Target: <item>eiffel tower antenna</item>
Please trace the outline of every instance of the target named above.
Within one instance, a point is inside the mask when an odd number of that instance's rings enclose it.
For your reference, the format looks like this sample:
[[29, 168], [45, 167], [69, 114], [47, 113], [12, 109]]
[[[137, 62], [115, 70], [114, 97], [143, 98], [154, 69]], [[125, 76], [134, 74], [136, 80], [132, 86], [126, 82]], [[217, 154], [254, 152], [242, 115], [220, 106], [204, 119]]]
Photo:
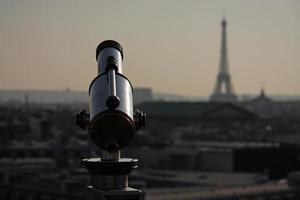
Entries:
[[211, 101], [233, 102], [237, 101], [237, 96], [235, 95], [231, 81], [231, 77], [230, 77], [228, 64], [227, 49], [226, 30], [227, 26], [227, 22], [224, 16], [221, 22], [222, 32], [221, 39], [221, 43], [220, 62], [219, 71], [214, 91], [210, 98]]

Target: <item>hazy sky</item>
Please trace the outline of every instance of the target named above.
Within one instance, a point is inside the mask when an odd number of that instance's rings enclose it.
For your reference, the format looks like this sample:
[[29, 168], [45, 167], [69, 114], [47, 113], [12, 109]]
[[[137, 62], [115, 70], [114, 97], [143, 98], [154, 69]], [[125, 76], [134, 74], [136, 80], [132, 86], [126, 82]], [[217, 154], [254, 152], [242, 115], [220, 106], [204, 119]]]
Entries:
[[124, 51], [124, 73], [131, 81], [134, 86], [152, 87], [156, 92], [165, 92], [186, 95], [210, 95], [214, 87], [219, 64], [221, 29], [220, 22], [224, 13], [228, 22], [228, 40], [229, 66], [234, 88], [237, 94], [257, 93], [263, 83], [268, 94], [300, 94], [300, 0], [294, 0], [193, 0], [143, 0], [109, 0], [105, 1], [95, 0], [18, 0], [0, 0], [0, 89], [51, 89], [60, 90], [68, 87], [74, 90], [88, 90], [89, 84], [96, 75], [97, 71], [95, 55], [95, 49], [99, 42], [108, 39], [115, 39], [123, 45]]

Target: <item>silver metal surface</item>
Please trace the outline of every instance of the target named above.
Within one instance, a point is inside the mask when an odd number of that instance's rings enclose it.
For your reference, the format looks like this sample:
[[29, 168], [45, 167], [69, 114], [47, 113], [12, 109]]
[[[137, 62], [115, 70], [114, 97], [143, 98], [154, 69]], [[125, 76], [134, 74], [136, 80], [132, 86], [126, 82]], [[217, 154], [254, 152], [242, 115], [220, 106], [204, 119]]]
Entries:
[[122, 74], [122, 56], [119, 50], [116, 49], [111, 47], [107, 47], [100, 51], [97, 61], [98, 61], [98, 74], [106, 72], [105, 71], [105, 70], [107, 63], [107, 59], [109, 56], [113, 56], [115, 58], [117, 67], [118, 67], [118, 73]]
[[108, 96], [116, 96], [116, 84], [115, 71], [114, 69], [110, 69], [108, 72]]
[[[94, 80], [91, 86], [90, 93], [90, 120], [92, 120], [97, 114], [102, 112], [108, 110], [108, 108], [106, 104], [106, 101], [109, 95], [108, 92], [107, 74], [105, 74], [100, 76], [95, 80]], [[122, 76], [118, 74], [116, 74], [116, 95], [119, 97], [120, 101], [120, 105], [116, 108], [114, 109], [120, 111], [126, 114], [132, 119], [133, 119], [133, 99], [132, 88], [130, 83], [127, 79]]]
[[120, 157], [120, 151], [118, 151], [111, 153], [104, 150], [102, 150], [101, 155], [101, 160], [106, 161], [119, 161]]
[[[99, 157], [95, 157], [97, 158], [89, 158], [83, 159], [83, 161], [88, 162], [102, 162], [102, 159]], [[138, 161], [137, 159], [129, 158], [119, 158], [121, 159], [117, 162], [134, 162], [132, 161], [136, 162]]]

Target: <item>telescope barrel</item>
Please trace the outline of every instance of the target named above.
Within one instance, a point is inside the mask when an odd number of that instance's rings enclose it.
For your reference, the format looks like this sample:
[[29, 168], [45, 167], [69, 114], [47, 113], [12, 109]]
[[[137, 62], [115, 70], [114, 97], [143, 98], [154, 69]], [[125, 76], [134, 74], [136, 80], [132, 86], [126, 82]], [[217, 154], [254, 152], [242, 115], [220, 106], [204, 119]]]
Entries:
[[98, 64], [98, 74], [105, 73], [106, 71], [107, 64], [108, 60], [109, 57], [113, 57], [115, 59], [115, 63], [118, 69], [117, 70], [119, 74], [122, 74], [123, 72], [122, 67], [123, 53], [123, 49], [121, 45], [117, 42], [112, 40], [106, 40], [99, 44], [96, 50], [96, 57]]
[[90, 135], [95, 144], [101, 148], [109, 152], [113, 152], [119, 150], [128, 144], [128, 143], [134, 135], [136, 130], [134, 119], [133, 106], [133, 90], [130, 82], [122, 73], [122, 65], [123, 51], [121, 45], [114, 41], [109, 40], [103, 42], [98, 45], [96, 52], [97, 57], [99, 74], [91, 83], [89, 92], [90, 96]]
[[122, 66], [123, 56], [123, 48], [117, 41], [107, 40], [99, 44], [96, 50], [96, 56], [98, 64], [98, 75], [91, 83], [89, 88], [90, 104], [90, 113], [83, 111], [76, 115], [76, 124], [83, 129], [88, 127], [91, 140], [100, 148], [110, 153], [118, 151], [127, 145], [137, 130], [145, 125], [146, 114], [138, 110], [133, 111], [133, 89], [131, 83], [123, 74]]

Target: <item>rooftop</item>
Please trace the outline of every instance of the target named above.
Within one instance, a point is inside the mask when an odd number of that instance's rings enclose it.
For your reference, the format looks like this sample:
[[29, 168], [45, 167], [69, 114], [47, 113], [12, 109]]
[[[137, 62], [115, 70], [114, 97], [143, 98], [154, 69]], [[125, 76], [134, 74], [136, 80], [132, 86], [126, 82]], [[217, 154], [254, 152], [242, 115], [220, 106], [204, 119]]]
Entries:
[[216, 113], [221, 110], [231, 115], [228, 116], [236, 116], [240, 117], [244, 116], [254, 118], [257, 116], [255, 114], [241, 107], [231, 103], [213, 102], [174, 102], [156, 101], [154, 102], [146, 102], [138, 105], [137, 108], [141, 109], [149, 116], [177, 117], [198, 117], [209, 116], [212, 112]]
[[132, 175], [144, 180], [150, 181], [157, 181], [161, 183], [168, 183], [179, 186], [201, 186], [201, 190], [214, 188], [219, 187], [246, 186], [256, 184], [267, 181], [267, 177], [265, 175], [256, 173], [242, 173], [220, 172], [216, 172], [194, 171], [170, 170], [148, 169], [133, 171]]
[[178, 199], [183, 200], [193, 200], [200, 199], [204, 200], [221, 199], [230, 199], [234, 197], [245, 198], [256, 196], [257, 197], [268, 196], [277, 197], [277, 199], [281, 199], [282, 196], [287, 195], [293, 195], [293, 191], [295, 193], [296, 189], [288, 185], [286, 181], [279, 181], [277, 182], [271, 182], [267, 183], [248, 186], [243, 186], [226, 188], [226, 187], [222, 188], [218, 188], [210, 190], [203, 190], [202, 187], [177, 188], [167, 189], [149, 189], [145, 191], [147, 200], [178, 200]]

